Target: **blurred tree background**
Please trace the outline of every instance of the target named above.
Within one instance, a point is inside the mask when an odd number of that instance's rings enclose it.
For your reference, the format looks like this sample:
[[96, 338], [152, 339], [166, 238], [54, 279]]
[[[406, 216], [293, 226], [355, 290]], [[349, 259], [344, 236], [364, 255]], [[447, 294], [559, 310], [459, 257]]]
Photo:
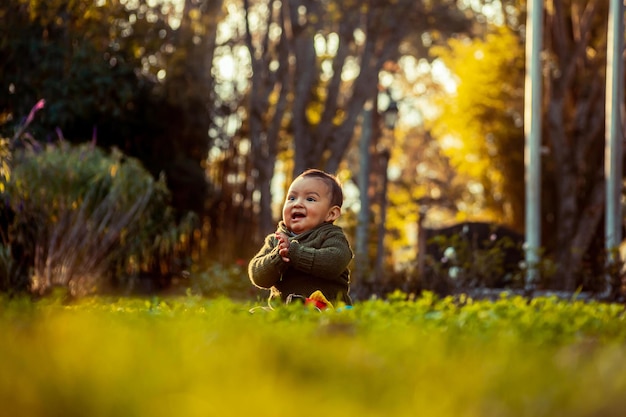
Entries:
[[[163, 177], [172, 217], [163, 218], [164, 227], [149, 229], [160, 245], [142, 243], [132, 249], [143, 256], [107, 264], [106, 280], [128, 285], [122, 276], [147, 274], [152, 281], [191, 271], [203, 292], [212, 293], [230, 287], [246, 292], [245, 264], [277, 222], [284, 191], [292, 177], [310, 166], [337, 173], [346, 188], [346, 206], [341, 220], [357, 252], [359, 268], [354, 268], [354, 290], [362, 296], [398, 286], [419, 290], [418, 248], [420, 228], [433, 228], [464, 221], [486, 221], [523, 231], [524, 208], [523, 113], [525, 3], [509, 0], [452, 1], [378, 0], [177, 0], [7, 0], [0, 7], [0, 135], [12, 158], [3, 178], [6, 185], [19, 180], [17, 166], [40, 155], [46, 144], [89, 142], [108, 152], [116, 149], [132, 161], [137, 160], [156, 181]], [[560, 289], [593, 288], [603, 269], [603, 205], [604, 80], [607, 4], [597, 0], [546, 3], [544, 66], [543, 240], [546, 258], [557, 263], [557, 274], [545, 275], [542, 286]], [[15, 218], [20, 216], [20, 202], [4, 200], [3, 247], [24, 249], [24, 242], [16, 243]], [[33, 244], [24, 267], [10, 270], [32, 278], [38, 244]], [[397, 104], [400, 118], [392, 127], [383, 123], [384, 109]], [[47, 102], [16, 138], [34, 104], [42, 98]], [[151, 208], [151, 226], [166, 211]], [[15, 278], [5, 278], [3, 288], [14, 287]], [[32, 137], [41, 148], [24, 146]], [[22, 228], [19, 236], [40, 236]], [[51, 214], [45, 222], [59, 221]], [[87, 198], [77, 193], [78, 204]], [[216, 264], [237, 266], [218, 269]]]

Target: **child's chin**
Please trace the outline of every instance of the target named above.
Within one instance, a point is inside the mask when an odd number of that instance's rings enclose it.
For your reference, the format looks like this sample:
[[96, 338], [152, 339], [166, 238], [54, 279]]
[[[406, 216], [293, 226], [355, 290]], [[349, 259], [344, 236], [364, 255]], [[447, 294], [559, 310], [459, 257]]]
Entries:
[[299, 234], [305, 231], [305, 230], [302, 226], [298, 225], [293, 225], [290, 229], [293, 233], [298, 234]]

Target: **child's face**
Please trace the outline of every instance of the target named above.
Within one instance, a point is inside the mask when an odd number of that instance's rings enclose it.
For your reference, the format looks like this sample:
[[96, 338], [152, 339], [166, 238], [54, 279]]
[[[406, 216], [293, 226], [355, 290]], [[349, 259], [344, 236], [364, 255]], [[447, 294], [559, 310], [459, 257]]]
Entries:
[[331, 192], [330, 188], [322, 179], [314, 177], [302, 177], [296, 179], [289, 188], [283, 208], [283, 220], [288, 229], [297, 234], [310, 230], [325, 222], [331, 222], [337, 219], [340, 214], [340, 207], [336, 206], [331, 206]]

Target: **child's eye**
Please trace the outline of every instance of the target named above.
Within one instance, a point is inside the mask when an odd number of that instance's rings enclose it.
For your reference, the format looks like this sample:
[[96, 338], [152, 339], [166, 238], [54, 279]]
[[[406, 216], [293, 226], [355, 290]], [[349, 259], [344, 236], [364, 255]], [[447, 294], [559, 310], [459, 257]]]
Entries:
[[316, 199], [312, 197], [308, 197], [307, 200], [307, 201], [314, 202], [316, 201]]
[[292, 201], [296, 199], [295, 198], [294, 196], [288, 196], [287, 199], [288, 201]]

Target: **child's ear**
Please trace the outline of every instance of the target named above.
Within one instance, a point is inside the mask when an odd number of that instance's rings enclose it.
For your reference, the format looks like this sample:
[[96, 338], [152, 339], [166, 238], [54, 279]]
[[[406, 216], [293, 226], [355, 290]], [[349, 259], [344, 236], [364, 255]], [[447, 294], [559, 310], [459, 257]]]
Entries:
[[341, 213], [341, 209], [339, 206], [335, 205], [336, 206], [331, 207], [328, 213], [326, 218], [326, 222], [333, 222], [339, 217]]

